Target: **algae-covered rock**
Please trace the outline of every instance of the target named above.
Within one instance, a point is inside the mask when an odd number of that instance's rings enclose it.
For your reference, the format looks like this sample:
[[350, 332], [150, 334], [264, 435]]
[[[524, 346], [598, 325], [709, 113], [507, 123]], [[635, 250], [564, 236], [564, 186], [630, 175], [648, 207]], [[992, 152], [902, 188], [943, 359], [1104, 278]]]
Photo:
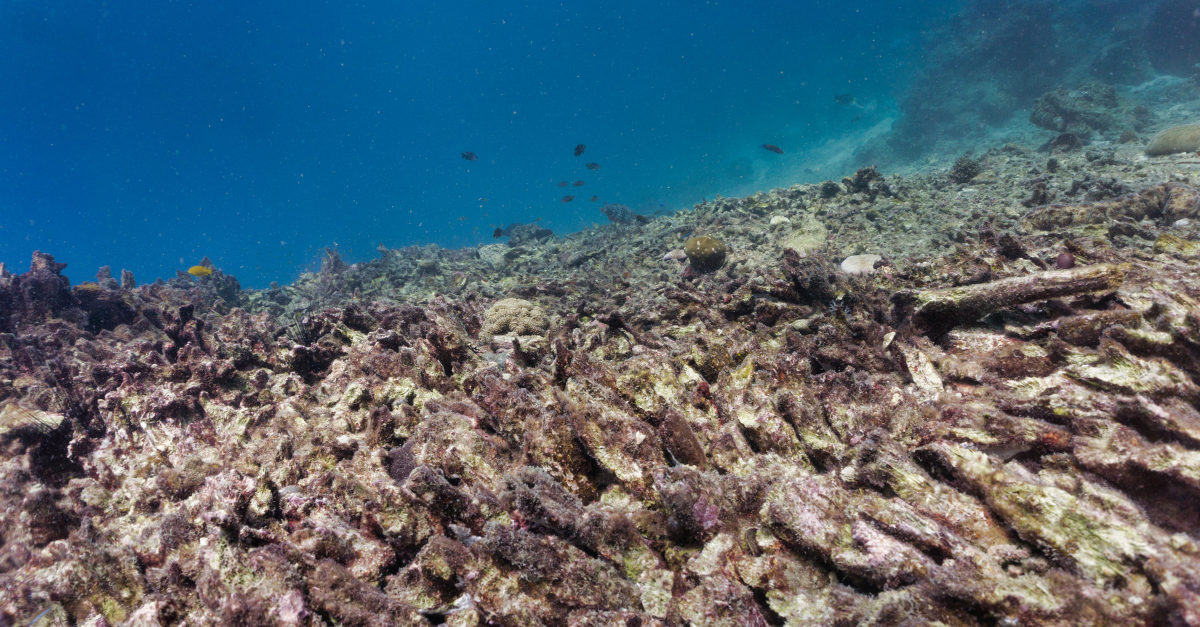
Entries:
[[1188, 258], [1192, 258], [1200, 255], [1200, 242], [1187, 240], [1167, 233], [1163, 233], [1155, 240], [1153, 248], [1155, 253], [1169, 253]]

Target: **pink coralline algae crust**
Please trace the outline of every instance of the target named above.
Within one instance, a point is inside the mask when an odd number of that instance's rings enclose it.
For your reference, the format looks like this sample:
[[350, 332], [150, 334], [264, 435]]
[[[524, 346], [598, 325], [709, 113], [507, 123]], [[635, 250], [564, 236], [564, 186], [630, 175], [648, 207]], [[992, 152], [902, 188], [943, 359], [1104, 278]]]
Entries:
[[[1190, 188], [1169, 183], [1114, 202], [1040, 208], [1028, 216], [1025, 233], [999, 235], [987, 223], [939, 257], [892, 258], [873, 274], [846, 275], [835, 262], [845, 251], [800, 253], [720, 226], [740, 215], [843, 211], [850, 205], [812, 189], [709, 203], [685, 224], [606, 225], [589, 239], [541, 243], [514, 255], [409, 248], [351, 267], [329, 250], [324, 268], [291, 286], [243, 292], [231, 276], [119, 285], [108, 276], [72, 286], [53, 257], [38, 253], [28, 274], [0, 278], [0, 623], [16, 624], [47, 608], [79, 625], [474, 625], [604, 627], [835, 625], [1200, 625], [1200, 290], [1194, 255], [1112, 246], [1091, 231], [1063, 235], [1074, 224], [1094, 225], [1130, 212], [1181, 215]], [[721, 234], [731, 248], [724, 267], [680, 278], [678, 261], [660, 255], [700, 227]]]

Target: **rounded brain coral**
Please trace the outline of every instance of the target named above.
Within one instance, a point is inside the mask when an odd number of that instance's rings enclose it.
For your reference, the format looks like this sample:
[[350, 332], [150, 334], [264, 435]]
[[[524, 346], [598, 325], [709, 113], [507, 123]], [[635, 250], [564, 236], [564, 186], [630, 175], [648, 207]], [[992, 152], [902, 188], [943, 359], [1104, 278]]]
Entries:
[[518, 335], [540, 335], [545, 333], [549, 326], [549, 322], [543, 310], [535, 303], [521, 299], [507, 298], [498, 301], [486, 312], [480, 335], [485, 338], [507, 333], [514, 333]]

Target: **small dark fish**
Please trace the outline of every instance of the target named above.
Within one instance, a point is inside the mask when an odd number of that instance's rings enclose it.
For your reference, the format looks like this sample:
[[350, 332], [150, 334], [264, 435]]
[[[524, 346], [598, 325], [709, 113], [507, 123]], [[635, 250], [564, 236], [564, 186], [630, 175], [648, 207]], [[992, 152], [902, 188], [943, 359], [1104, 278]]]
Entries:
[[572, 185], [576, 187], [580, 187], [584, 185], [586, 183], [585, 182], [581, 180], [577, 180], [572, 183]]
[[561, 202], [566, 203], [572, 201], [574, 198], [574, 196], [569, 195], [563, 197]]
[[473, 152], [464, 152], [460, 154], [462, 158], [473, 162], [478, 160], [477, 155]]
[[584, 153], [586, 146], [583, 144], [578, 144], [574, 150], [574, 154], [576, 157], [580, 156]]
[[589, 200], [592, 202], [594, 202], [598, 200], [598, 195], [593, 195]]
[[776, 146], [768, 144], [763, 144], [762, 147], [767, 150], [779, 154], [784, 154], [784, 151], [780, 148]]
[[493, 235], [494, 238], [500, 238], [503, 234], [503, 229], [499, 228], [495, 228]]
[[835, 97], [835, 102], [840, 105], [847, 106], [853, 104], [856, 100], [855, 96], [851, 94], [836, 94]]
[[594, 163], [587, 163], [586, 166], [589, 170], [598, 170], [601, 168], [600, 164], [596, 163], [592, 162]]
[[570, 184], [566, 181], [562, 181], [557, 184], [557, 186], [561, 188], [566, 187]]

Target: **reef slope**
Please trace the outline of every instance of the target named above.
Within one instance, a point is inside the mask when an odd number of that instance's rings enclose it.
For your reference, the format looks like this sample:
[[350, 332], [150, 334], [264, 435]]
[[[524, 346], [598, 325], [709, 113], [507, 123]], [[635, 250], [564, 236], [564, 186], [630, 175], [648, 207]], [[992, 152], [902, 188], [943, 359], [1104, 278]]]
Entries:
[[[714, 201], [648, 223], [614, 224], [570, 236], [456, 251], [428, 247], [381, 251], [378, 260], [350, 267], [331, 250], [322, 269], [289, 286], [244, 292], [224, 273], [139, 286], [107, 277], [71, 286], [53, 257], [38, 253], [26, 275], [0, 274], [0, 623], [14, 624], [50, 607], [52, 619], [79, 625], [901, 625], [1200, 625], [1200, 249], [1195, 230], [1200, 201], [1186, 157], [1145, 161], [1132, 148], [1058, 154], [1050, 173], [1046, 156], [1015, 146], [986, 153], [966, 175], [942, 170], [901, 179], [865, 170], [845, 180]], [[720, 270], [699, 274], [670, 253], [695, 233], [720, 238], [730, 251]], [[846, 275], [836, 263], [851, 253], [882, 253], [871, 273]]]

